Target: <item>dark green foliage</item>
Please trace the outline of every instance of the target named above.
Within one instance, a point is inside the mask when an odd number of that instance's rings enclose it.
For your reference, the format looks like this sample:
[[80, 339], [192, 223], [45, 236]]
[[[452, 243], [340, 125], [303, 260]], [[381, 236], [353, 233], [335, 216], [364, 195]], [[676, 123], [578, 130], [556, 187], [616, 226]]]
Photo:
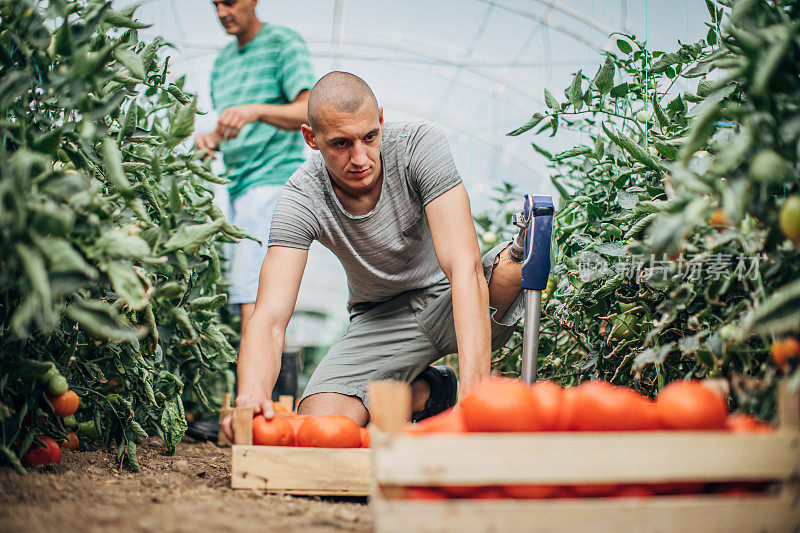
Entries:
[[[610, 53], [589, 87], [595, 97], [579, 105], [576, 90], [567, 104], [550, 105], [512, 135], [517, 135], [541, 123], [538, 134], [561, 125], [587, 137], [586, 144], [554, 155], [534, 143], [534, 148], [551, 160], [552, 179], [561, 196], [554, 226], [555, 264], [542, 324], [540, 376], [569, 384], [593, 378], [628, 384], [652, 395], [668, 381], [686, 377], [729, 376], [742, 406], [763, 416], [772, 414], [771, 392], [777, 371], [769, 358], [769, 345], [776, 336], [799, 332], [800, 304], [796, 281], [800, 275], [800, 253], [779, 230], [778, 217], [783, 199], [800, 191], [800, 75], [800, 16], [795, 2], [737, 2], [727, 18], [722, 6], [707, 1], [712, 18], [708, 40], [681, 46], [673, 53], [651, 52], [631, 34], [616, 40], [620, 53]], [[519, 198], [507, 187], [495, 213], [475, 219], [484, 230], [499, 233], [503, 213], [518, 208]], [[497, 353], [495, 362], [503, 372], [514, 373], [518, 368], [518, 346]], [[775, 171], [751, 168], [756, 153], [767, 150]], [[682, 77], [693, 90], [678, 92], [675, 83]], [[759, 378], [756, 389], [739, 386], [752, 376]], [[645, 268], [633, 271], [640, 256]], [[791, 377], [800, 382], [800, 371]], [[574, 79], [567, 94], [577, 86]]]
[[213, 410], [205, 382], [225, 373], [236, 356], [226, 337], [235, 334], [219, 320], [219, 307], [225, 303], [225, 285], [220, 273], [219, 243], [242, 238], [242, 231], [226, 222], [212, 202], [212, 182], [222, 181], [180, 144], [192, 133], [196, 102], [182, 90], [183, 80], [168, 84], [168, 58], [158, 57], [163, 42], [140, 43], [132, 9], [114, 12], [109, 2], [52, 0], [45, 7], [31, 0], [0, 0], [0, 298], [0, 447], [7, 462], [26, 450], [36, 434], [65, 435], [63, 421], [51, 416], [38, 428], [26, 414], [48, 409], [38, 362], [52, 362], [82, 399], [77, 421], [93, 421], [102, 441], [116, 444], [120, 461], [136, 469], [136, 443], [148, 435], [159, 435], [172, 451], [185, 430], [184, 400]]

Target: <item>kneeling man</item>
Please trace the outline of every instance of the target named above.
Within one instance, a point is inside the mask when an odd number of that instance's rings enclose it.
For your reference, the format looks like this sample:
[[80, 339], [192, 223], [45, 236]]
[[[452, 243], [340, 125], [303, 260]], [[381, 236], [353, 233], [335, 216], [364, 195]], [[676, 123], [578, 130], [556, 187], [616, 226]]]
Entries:
[[[521, 292], [521, 266], [508, 258], [508, 245], [503, 243], [481, 257], [468, 197], [442, 130], [428, 122], [387, 123], [371, 89], [361, 78], [345, 72], [331, 72], [317, 82], [309, 94], [307, 124], [301, 127], [305, 141], [316, 153], [290, 177], [274, 211], [267, 253], [261, 269], [256, 307], [244, 330], [239, 357], [237, 407], [250, 407], [270, 418], [274, 414], [270, 398], [279, 370], [287, 323], [293, 311], [311, 242], [317, 239], [340, 259], [348, 278], [350, 323], [342, 339], [331, 348], [313, 373], [299, 405], [300, 415], [344, 414], [363, 426], [368, 423], [367, 382], [386, 378], [411, 382], [415, 421], [452, 407], [456, 400], [456, 374], [448, 367], [429, 367], [440, 357], [457, 351], [461, 394], [490, 373], [491, 351], [506, 343], [523, 311]], [[230, 416], [222, 426], [231, 435]]]

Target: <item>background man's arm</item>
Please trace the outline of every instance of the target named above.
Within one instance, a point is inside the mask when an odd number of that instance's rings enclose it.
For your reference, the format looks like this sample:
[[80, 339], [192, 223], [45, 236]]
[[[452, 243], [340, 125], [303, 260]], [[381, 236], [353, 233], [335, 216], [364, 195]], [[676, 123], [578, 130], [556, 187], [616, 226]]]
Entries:
[[248, 104], [226, 108], [221, 114], [215, 131], [218, 137], [223, 140], [233, 139], [238, 135], [244, 125], [252, 122], [261, 121], [282, 129], [291, 130], [296, 130], [307, 121], [307, 105], [309, 90], [303, 90], [292, 103], [280, 105], [266, 104]]
[[[280, 370], [281, 355], [284, 348], [285, 334], [288, 323], [295, 306], [308, 254], [307, 250], [272, 245], [268, 250], [260, 271], [258, 294], [253, 314], [243, 329], [237, 368], [238, 392], [235, 403], [236, 407], [250, 407], [270, 418], [274, 414], [271, 400], [271, 394]], [[232, 440], [231, 415], [223, 421], [223, 430]]]
[[471, 386], [490, 374], [491, 360], [491, 328], [489, 314], [489, 293], [483, 270], [479, 246], [470, 209], [469, 199], [464, 184], [459, 184], [431, 201], [425, 208], [430, 227], [437, 259], [441, 267], [451, 284], [455, 329], [458, 347], [460, 383], [460, 396], [467, 392]]

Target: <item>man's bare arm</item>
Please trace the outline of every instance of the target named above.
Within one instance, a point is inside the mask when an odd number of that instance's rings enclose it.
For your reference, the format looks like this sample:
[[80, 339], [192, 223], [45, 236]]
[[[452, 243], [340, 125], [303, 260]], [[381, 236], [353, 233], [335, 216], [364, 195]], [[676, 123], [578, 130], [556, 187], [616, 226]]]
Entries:
[[[295, 306], [308, 254], [307, 250], [276, 246], [271, 246], [268, 250], [260, 271], [258, 294], [254, 311], [243, 330], [237, 368], [238, 392], [235, 403], [236, 407], [251, 407], [257, 413], [261, 412], [269, 418], [274, 414], [271, 399], [271, 394], [280, 370], [281, 356], [284, 346], [286, 328]], [[223, 429], [229, 438], [233, 439], [230, 414], [223, 422]]]
[[437, 259], [441, 267], [451, 284], [455, 328], [459, 356], [460, 392], [461, 397], [477, 382], [490, 374], [491, 360], [491, 328], [489, 316], [489, 293], [483, 270], [477, 236], [470, 209], [469, 199], [463, 184], [459, 184], [430, 202], [425, 208], [430, 227]]
[[224, 110], [220, 116], [216, 130], [216, 134], [223, 140], [235, 138], [240, 132], [242, 127], [247, 124], [258, 121], [264, 122], [279, 128], [289, 130], [297, 130], [307, 121], [307, 106], [309, 90], [305, 90], [300, 93], [292, 103], [279, 105], [255, 103], [229, 107]]

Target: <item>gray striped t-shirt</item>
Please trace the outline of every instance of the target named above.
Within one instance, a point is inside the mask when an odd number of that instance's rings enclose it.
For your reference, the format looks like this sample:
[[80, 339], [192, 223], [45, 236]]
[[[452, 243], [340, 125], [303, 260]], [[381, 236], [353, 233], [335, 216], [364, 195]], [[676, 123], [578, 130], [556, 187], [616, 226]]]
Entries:
[[320, 153], [316, 151], [289, 179], [276, 206], [270, 230], [269, 245], [308, 249], [313, 240], [318, 240], [338, 257], [346, 271], [351, 307], [356, 304], [385, 301], [405, 291], [427, 287], [442, 281], [445, 277], [435, 255], [428, 221], [424, 211], [425, 205], [461, 182], [447, 140], [438, 126], [428, 122], [386, 123], [383, 128], [381, 152], [383, 177], [381, 194], [375, 208], [365, 215], [355, 216], [346, 212], [333, 191], [329, 174]]

